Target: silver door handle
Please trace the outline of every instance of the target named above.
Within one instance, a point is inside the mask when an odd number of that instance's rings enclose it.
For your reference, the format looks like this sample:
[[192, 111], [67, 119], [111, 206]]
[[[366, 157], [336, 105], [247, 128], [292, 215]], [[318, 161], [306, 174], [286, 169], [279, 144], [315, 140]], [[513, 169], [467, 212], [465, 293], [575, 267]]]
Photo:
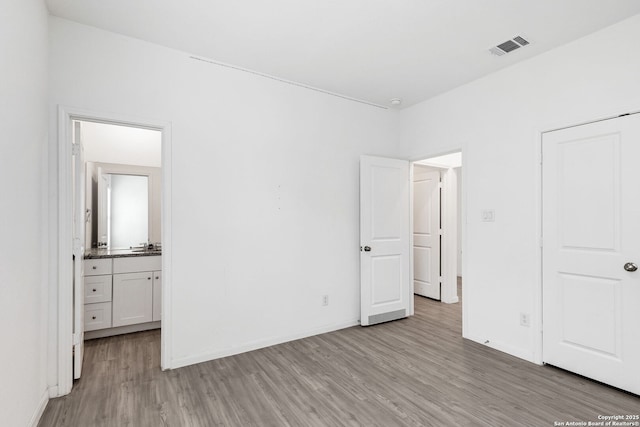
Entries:
[[628, 262], [624, 264], [624, 269], [629, 272], [633, 272], [637, 270], [638, 268], [638, 267], [635, 263], [629, 262]]

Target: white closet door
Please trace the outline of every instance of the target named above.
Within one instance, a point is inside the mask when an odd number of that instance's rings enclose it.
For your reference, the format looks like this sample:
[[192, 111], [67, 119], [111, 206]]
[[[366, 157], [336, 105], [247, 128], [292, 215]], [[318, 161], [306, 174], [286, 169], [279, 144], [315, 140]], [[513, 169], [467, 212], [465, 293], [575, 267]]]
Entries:
[[543, 361], [640, 395], [640, 271], [635, 271], [640, 263], [640, 169], [637, 164], [640, 157], [640, 115], [632, 115], [547, 133], [543, 138]]

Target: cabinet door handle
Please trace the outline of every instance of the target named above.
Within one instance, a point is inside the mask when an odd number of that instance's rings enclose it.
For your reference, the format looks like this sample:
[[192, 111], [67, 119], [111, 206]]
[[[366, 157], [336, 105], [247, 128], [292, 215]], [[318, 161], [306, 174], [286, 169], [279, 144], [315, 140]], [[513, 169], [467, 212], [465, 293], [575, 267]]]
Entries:
[[148, 280], [151, 280], [151, 277], [148, 277]]
[[95, 270], [97, 269], [97, 266], [92, 266], [92, 269]]
[[92, 316], [92, 320], [95, 320], [96, 318], [96, 316]]
[[158, 280], [159, 278], [159, 276], [157, 276], [154, 278]]
[[96, 292], [96, 289], [92, 289], [93, 292]]

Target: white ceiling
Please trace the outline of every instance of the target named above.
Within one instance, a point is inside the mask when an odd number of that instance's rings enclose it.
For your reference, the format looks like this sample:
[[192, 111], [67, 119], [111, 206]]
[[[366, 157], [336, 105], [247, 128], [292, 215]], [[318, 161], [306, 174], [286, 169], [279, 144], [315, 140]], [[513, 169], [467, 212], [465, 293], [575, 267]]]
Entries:
[[[401, 98], [403, 108], [590, 33], [640, 12], [640, 0], [300, 0], [47, 0], [50, 12], [54, 15], [121, 34], [145, 40], [217, 61], [241, 67], [384, 106], [393, 98]], [[520, 34], [531, 40], [531, 45], [501, 57], [490, 55], [488, 48]]]

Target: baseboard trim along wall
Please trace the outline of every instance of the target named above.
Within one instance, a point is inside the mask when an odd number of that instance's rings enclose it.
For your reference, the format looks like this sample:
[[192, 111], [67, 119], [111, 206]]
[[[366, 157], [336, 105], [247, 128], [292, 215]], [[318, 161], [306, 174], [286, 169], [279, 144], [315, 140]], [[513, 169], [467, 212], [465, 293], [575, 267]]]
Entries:
[[173, 359], [170, 364], [170, 369], [174, 369], [242, 353], [268, 347], [279, 344], [325, 333], [331, 332], [350, 327], [360, 325], [359, 320], [352, 320], [352, 321], [324, 326], [319, 328], [290, 335], [265, 339], [252, 342], [239, 346], [216, 351], [207, 352], [196, 355]]
[[482, 338], [470, 335], [467, 335], [462, 337], [494, 349], [502, 352], [522, 359], [538, 365], [542, 364], [536, 362], [534, 354], [529, 351], [529, 349], [524, 349], [519, 347], [515, 347], [501, 342], [495, 342], [488, 339], [486, 337]]
[[31, 419], [28, 424], [29, 427], [37, 427], [38, 424], [43, 414], [49, 400], [50, 393], [50, 389], [46, 388], [43, 392], [37, 407]]

